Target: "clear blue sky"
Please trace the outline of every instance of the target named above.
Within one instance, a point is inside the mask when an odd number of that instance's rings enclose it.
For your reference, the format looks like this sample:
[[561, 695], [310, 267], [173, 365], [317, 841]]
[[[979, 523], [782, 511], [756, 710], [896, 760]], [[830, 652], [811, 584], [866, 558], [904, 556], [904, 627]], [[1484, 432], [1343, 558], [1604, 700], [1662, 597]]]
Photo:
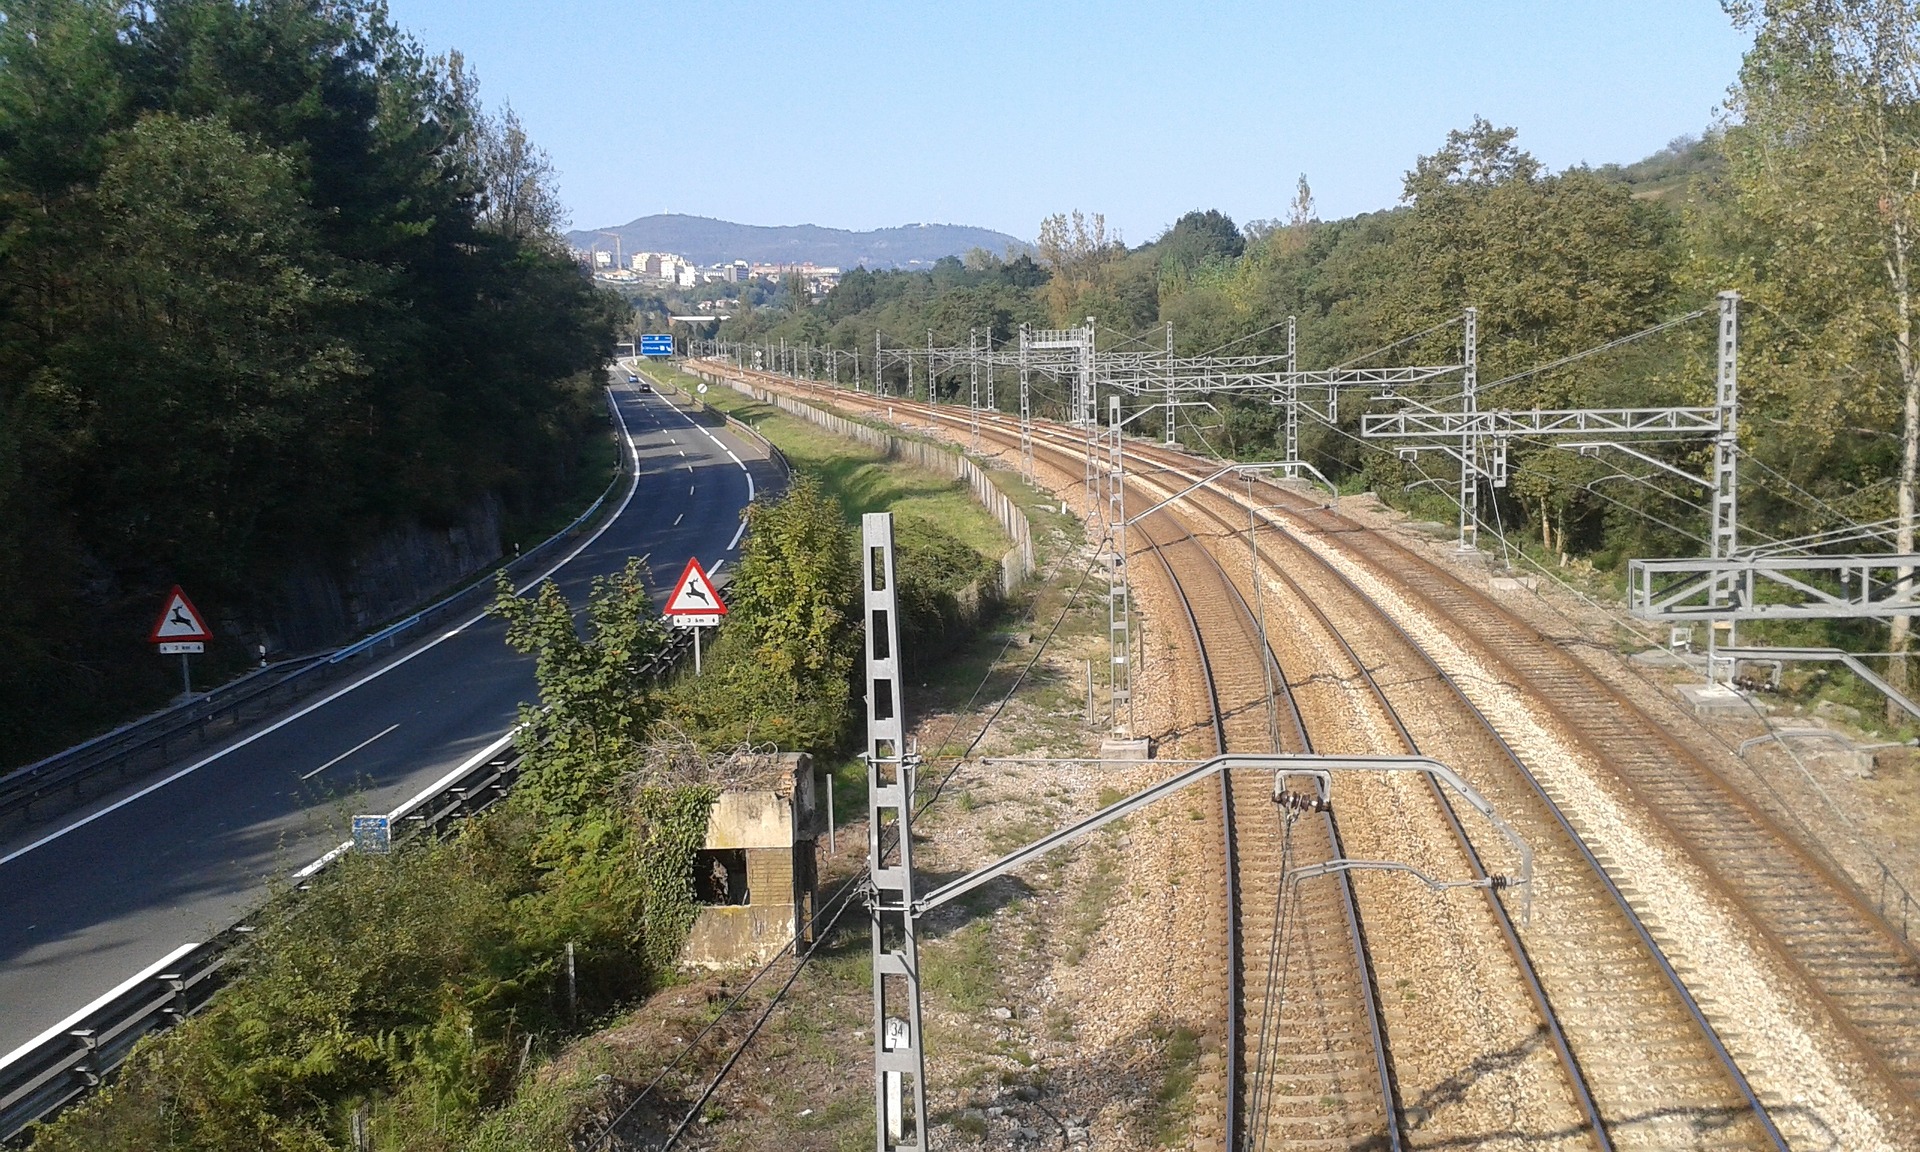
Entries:
[[774, 3], [751, 0], [568, 0], [560, 5], [447, 0], [390, 0], [393, 17], [435, 53], [456, 47], [468, 56], [490, 106], [510, 101], [554, 162], [575, 227], [604, 226], [667, 210], [759, 224], [809, 223], [859, 229], [915, 222], [975, 223], [1031, 239], [1042, 215], [1075, 208], [1103, 213], [1131, 244], [1149, 240], [1186, 209], [1217, 207], [1239, 220], [1282, 215], [1303, 171], [1325, 219], [1393, 205], [1405, 170], [1477, 114], [1520, 129], [1520, 144], [1552, 166], [1634, 160], [1713, 121], [1746, 45], [1712, 0], [1456, 0], [1289, 3]]

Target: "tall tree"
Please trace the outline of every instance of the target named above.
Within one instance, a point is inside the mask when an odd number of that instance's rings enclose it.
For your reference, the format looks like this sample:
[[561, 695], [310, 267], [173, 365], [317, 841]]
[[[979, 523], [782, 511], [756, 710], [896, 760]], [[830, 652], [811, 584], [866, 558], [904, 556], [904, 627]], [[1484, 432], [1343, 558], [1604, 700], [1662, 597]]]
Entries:
[[[1899, 0], [1722, 0], [1737, 25], [1755, 34], [1730, 105], [1739, 122], [1727, 132], [1728, 168], [1742, 242], [1734, 269], [1755, 299], [1814, 325], [1805, 352], [1863, 369], [1854, 386], [1889, 386], [1895, 394], [1901, 448], [1895, 492], [1896, 548], [1914, 552], [1920, 460], [1920, 363], [1916, 363], [1915, 234], [1920, 222], [1920, 4]], [[1897, 616], [1892, 624], [1892, 648], [1904, 653], [1910, 641], [1910, 621]], [[1906, 684], [1906, 661], [1895, 660], [1895, 683]]]

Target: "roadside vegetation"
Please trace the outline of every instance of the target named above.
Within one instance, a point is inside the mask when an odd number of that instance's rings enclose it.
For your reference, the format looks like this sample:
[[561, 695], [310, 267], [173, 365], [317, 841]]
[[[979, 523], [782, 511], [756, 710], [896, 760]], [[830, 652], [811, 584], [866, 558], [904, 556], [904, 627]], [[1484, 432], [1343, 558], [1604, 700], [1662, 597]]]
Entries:
[[[649, 573], [639, 563], [596, 583], [582, 617], [550, 582], [520, 599], [503, 580], [493, 610], [508, 622], [508, 644], [536, 657], [540, 701], [522, 707], [523, 776], [512, 794], [448, 841], [411, 843], [387, 858], [351, 854], [302, 892], [278, 895], [243, 954], [243, 971], [205, 1013], [142, 1045], [113, 1085], [43, 1130], [34, 1146], [50, 1150], [240, 1150], [348, 1148], [356, 1123], [376, 1150], [559, 1148], [582, 1116], [580, 1097], [537, 1075], [558, 1048], [678, 980], [676, 959], [694, 914], [692, 869], [713, 800], [749, 748], [807, 751], [831, 766], [847, 753], [858, 706], [852, 681], [860, 643], [856, 544], [849, 522], [858, 513], [805, 470], [781, 499], [753, 506], [727, 616], [698, 680], [685, 671], [661, 684], [644, 671], [668, 637], [648, 595]], [[989, 560], [931, 520], [901, 533], [899, 569], [907, 628], [958, 643], [945, 602], [995, 570]], [[925, 483], [909, 469], [886, 467], [863, 487], [875, 499]]]
[[296, 574], [344, 570], [356, 548], [389, 529], [459, 525], [477, 502], [496, 502], [504, 547], [527, 541], [581, 490], [606, 483], [600, 368], [626, 308], [580, 275], [556, 235], [561, 221], [545, 161], [511, 114], [489, 115], [460, 57], [430, 58], [371, 1], [318, 5], [179, 0], [133, 5], [83, 0], [6, 3], [0, 25], [0, 501], [0, 735], [12, 763], [165, 701], [176, 680], [143, 642], [155, 607], [171, 582], [186, 584], [219, 633], [202, 676], [243, 663], [270, 628], [282, 581]]

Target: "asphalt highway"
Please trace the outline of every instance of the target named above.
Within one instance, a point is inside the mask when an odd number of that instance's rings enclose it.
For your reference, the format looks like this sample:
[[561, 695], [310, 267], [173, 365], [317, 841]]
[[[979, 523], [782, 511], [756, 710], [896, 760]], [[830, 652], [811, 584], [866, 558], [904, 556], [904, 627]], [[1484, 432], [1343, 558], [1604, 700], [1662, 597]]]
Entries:
[[[515, 722], [517, 705], [534, 697], [532, 661], [506, 648], [501, 623], [484, 617], [426, 636], [367, 674], [196, 762], [0, 844], [0, 1060], [185, 943], [203, 940], [239, 920], [263, 898], [270, 879], [291, 877], [345, 839], [353, 812], [389, 812], [501, 738]], [[638, 467], [636, 483], [609, 496], [620, 511], [551, 574], [571, 599], [582, 601], [592, 578], [617, 571], [633, 556], [647, 556], [659, 602], [691, 555], [720, 583], [739, 554], [742, 508], [784, 479], [760, 445], [721, 428], [698, 425], [667, 398], [622, 383], [613, 392]]]

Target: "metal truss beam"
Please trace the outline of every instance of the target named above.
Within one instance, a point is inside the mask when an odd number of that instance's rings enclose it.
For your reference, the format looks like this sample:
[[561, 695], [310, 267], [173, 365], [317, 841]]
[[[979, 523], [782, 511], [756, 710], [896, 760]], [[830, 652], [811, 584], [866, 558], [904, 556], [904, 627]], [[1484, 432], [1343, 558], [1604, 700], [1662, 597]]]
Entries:
[[1920, 615], [1920, 589], [1903, 589], [1899, 571], [1920, 566], [1920, 554], [1869, 554], [1818, 556], [1744, 556], [1685, 559], [1638, 559], [1629, 561], [1629, 612], [1638, 618], [1659, 621], [1794, 619], [1839, 619]]
[[1717, 406], [1630, 409], [1492, 410], [1469, 412], [1409, 408], [1389, 413], [1366, 414], [1362, 418], [1362, 436], [1379, 439], [1514, 436], [1693, 434], [1718, 434], [1720, 410]]

